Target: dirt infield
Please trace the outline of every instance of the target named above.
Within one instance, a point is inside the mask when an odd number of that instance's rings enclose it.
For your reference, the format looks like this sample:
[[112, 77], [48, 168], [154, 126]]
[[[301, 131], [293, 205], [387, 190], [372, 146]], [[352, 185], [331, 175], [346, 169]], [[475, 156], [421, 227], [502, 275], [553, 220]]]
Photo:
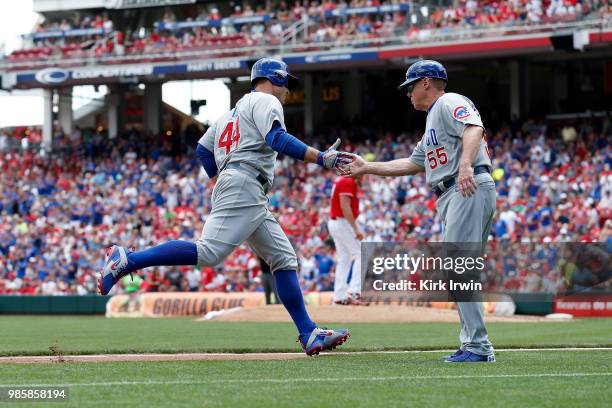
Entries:
[[235, 353], [180, 353], [176, 354], [114, 354], [92, 355], [25, 356], [0, 357], [0, 364], [7, 363], [66, 363], [89, 362], [132, 362], [145, 361], [149, 362], [160, 361], [229, 361], [238, 360], [243, 361], [274, 360], [289, 360], [301, 358], [309, 358], [303, 353], [245, 353], [241, 354]]
[[[403, 323], [426, 322], [459, 322], [458, 313], [454, 310], [437, 309], [426, 307], [400, 306], [388, 305], [377, 305], [368, 307], [360, 306], [316, 306], [307, 308], [314, 321], [325, 323]], [[290, 317], [284, 308], [279, 305], [270, 305], [252, 308], [238, 308], [220, 312], [214, 312], [197, 321], [249, 322], [291, 322]], [[490, 322], [524, 322], [547, 321], [551, 320], [542, 317], [528, 316], [501, 316], [485, 315], [485, 321]]]
[[[316, 358], [320, 358], [329, 355], [339, 355], [382, 354], [409, 354], [430, 353], [451, 352], [455, 349], [437, 349], [435, 350], [361, 351], [345, 352], [340, 351], [330, 352], [324, 352], [320, 356], [310, 357], [301, 352], [251, 353], [190, 353], [168, 354], [116, 354], [94, 355], [46, 356], [24, 356], [0, 357], [0, 364], [32, 364], [65, 363], [100, 362], [133, 362], [189, 361], [271, 361]], [[612, 347], [568, 347], [566, 348], [527, 348], [505, 349], [496, 349], [497, 352], [523, 352], [536, 351], [541, 352], [545, 351], [566, 352], [578, 351], [582, 352], [591, 351], [612, 351]]]

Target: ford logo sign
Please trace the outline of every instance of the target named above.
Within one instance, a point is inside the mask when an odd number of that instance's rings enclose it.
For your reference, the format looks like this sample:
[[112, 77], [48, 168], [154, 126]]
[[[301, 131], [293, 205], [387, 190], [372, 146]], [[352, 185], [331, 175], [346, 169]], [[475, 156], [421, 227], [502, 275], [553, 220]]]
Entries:
[[65, 81], [69, 78], [70, 74], [69, 72], [60, 68], [47, 68], [36, 73], [35, 77], [37, 81], [46, 84], [55, 84], [60, 83]]

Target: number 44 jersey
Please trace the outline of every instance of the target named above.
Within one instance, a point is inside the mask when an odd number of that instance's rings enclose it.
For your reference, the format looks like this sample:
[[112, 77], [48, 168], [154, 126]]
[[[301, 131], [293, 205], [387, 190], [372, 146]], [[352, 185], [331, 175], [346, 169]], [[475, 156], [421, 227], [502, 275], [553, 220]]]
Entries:
[[[439, 97], [428, 110], [425, 133], [415, 148], [410, 158], [411, 161], [420, 166], [425, 167], [426, 175], [426, 181], [432, 188], [443, 180], [457, 177], [462, 150], [462, 143], [463, 133], [467, 126], [472, 125], [484, 128], [481, 117], [473, 103], [465, 96], [454, 93], [446, 93]], [[491, 168], [491, 161], [488, 154], [486, 139], [483, 137], [475, 160], [472, 164], [473, 167], [484, 165]]]
[[214, 153], [215, 160], [220, 173], [229, 163], [245, 163], [256, 169], [267, 178], [269, 182], [273, 183], [274, 167], [277, 153], [267, 145], [265, 139], [272, 127], [274, 122], [278, 121], [285, 130], [283, 107], [277, 98], [269, 94], [254, 91], [243, 96], [237, 103], [234, 109], [226, 113], [209, 128], [199, 141], [205, 148]]

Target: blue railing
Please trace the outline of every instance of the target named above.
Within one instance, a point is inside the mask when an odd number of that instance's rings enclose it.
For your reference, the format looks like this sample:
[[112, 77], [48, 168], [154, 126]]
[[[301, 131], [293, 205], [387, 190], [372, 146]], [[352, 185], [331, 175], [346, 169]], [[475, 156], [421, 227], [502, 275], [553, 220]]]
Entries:
[[102, 28], [87, 28], [83, 29], [56, 30], [23, 34], [21, 38], [30, 39], [35, 41], [54, 38], [75, 37], [83, 36], [100, 35], [104, 35], [109, 33], [109, 31]]

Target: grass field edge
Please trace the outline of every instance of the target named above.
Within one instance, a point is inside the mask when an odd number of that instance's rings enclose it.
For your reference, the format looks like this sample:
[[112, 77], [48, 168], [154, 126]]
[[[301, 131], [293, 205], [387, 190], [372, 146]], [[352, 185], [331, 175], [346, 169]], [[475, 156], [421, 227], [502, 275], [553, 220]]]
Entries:
[[[95, 350], [61, 350], [59, 346], [54, 346], [54, 351], [46, 350], [33, 350], [25, 352], [19, 351], [10, 351], [0, 353], [0, 357], [17, 357], [21, 356], [28, 357], [53, 357], [83, 355], [128, 354], [187, 354], [192, 353], [217, 354], [221, 353], [232, 354], [267, 353], [291, 353], [300, 352], [300, 348], [292, 347], [270, 348], [259, 348], [255, 347], [243, 348], [211, 348], [191, 349], [187, 350], [181, 349], [156, 348], [144, 349], [129, 349], [123, 348], [119, 349]], [[576, 344], [577, 345], [565, 344], [561, 345], [557, 344], [535, 344], [507, 345], [502, 343], [494, 345], [496, 349], [528, 349], [537, 350], [554, 349], [558, 350], [565, 349], [575, 349], [608, 348], [612, 347], [612, 343]], [[365, 352], [381, 352], [392, 351], [396, 352], [409, 351], [437, 351], [442, 352], [455, 349], [457, 344], [449, 344], [448, 346], [438, 347], [360, 347], [338, 350], [339, 353]]]

